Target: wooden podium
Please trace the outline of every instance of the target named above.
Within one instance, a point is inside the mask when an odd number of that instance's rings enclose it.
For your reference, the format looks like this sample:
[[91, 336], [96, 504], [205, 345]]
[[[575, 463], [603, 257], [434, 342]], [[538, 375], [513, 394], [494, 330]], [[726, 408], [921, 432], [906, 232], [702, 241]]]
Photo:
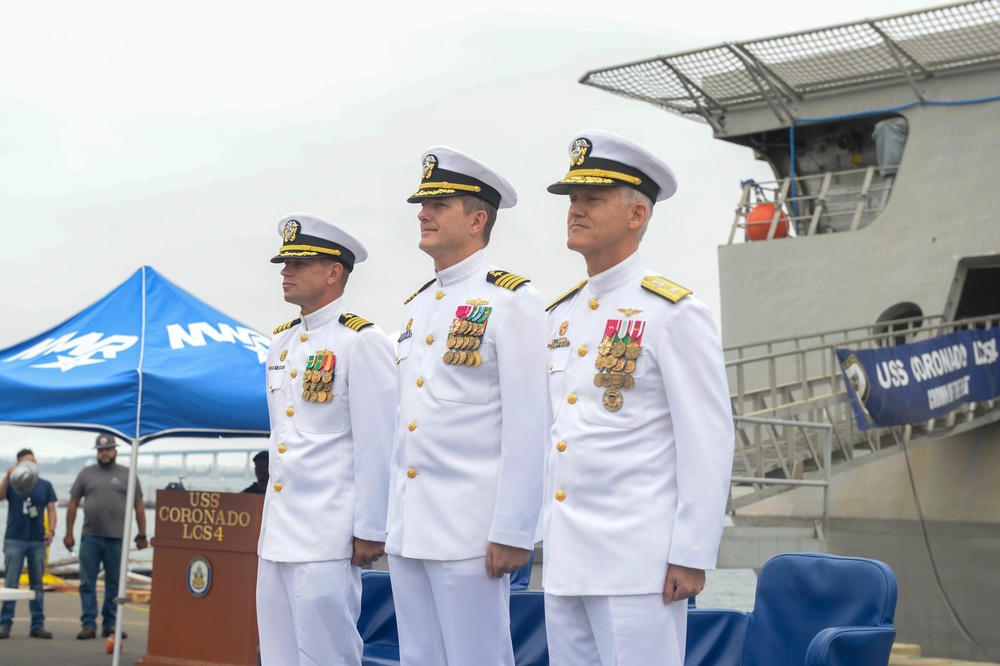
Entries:
[[258, 662], [258, 636], [255, 600], [257, 561], [256, 551], [263, 509], [264, 495], [173, 490], [158, 490], [156, 497], [156, 516], [153, 559], [153, 576], [147, 652], [137, 663], [146, 666], [256, 666]]

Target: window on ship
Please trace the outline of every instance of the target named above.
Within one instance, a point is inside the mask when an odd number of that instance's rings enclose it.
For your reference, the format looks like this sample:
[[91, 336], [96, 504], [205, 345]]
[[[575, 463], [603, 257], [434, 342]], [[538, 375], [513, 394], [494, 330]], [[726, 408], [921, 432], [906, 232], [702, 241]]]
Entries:
[[[889, 201], [893, 183], [903, 156], [908, 130], [907, 119], [897, 114], [881, 114], [819, 123], [804, 123], [795, 126], [794, 164], [789, 145], [790, 131], [783, 128], [747, 135], [734, 140], [754, 149], [757, 157], [769, 163], [776, 177], [772, 183], [754, 183], [756, 201], [750, 200], [747, 207], [748, 214], [762, 197], [767, 202], [779, 201], [792, 224], [794, 236], [844, 232], [860, 229], [873, 222]], [[795, 177], [786, 181], [793, 170]]]

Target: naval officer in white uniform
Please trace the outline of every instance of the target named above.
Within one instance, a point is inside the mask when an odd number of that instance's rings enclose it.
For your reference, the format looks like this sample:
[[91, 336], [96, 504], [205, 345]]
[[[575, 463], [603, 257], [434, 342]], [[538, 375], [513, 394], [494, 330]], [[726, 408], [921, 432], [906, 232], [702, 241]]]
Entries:
[[361, 599], [360, 568], [379, 558], [384, 549], [389, 467], [397, 396], [392, 344], [377, 326], [348, 310], [342, 295], [352, 269], [368, 256], [362, 244], [344, 230], [316, 216], [296, 213], [285, 217], [277, 225], [284, 244], [271, 262], [285, 264], [281, 271], [284, 300], [300, 307], [300, 317], [276, 329], [269, 351], [266, 380], [271, 429], [269, 449], [269, 478], [258, 548], [257, 611], [262, 663], [266, 666], [360, 665], [363, 645], [356, 627]]
[[419, 204], [420, 249], [433, 258], [436, 277], [408, 299], [397, 348], [400, 398], [392, 464], [387, 549], [398, 626], [402, 666], [514, 666], [509, 623], [509, 573], [527, 563], [533, 548], [541, 495], [545, 432], [545, 302], [527, 279], [498, 269], [483, 256], [498, 209], [514, 206], [517, 194], [505, 179], [480, 162], [456, 150], [439, 145], [423, 154], [421, 185], [408, 201]]
[[570, 143], [570, 171], [548, 191], [569, 196], [567, 247], [584, 256], [589, 277], [548, 307], [548, 364], [552, 416], [546, 472], [543, 582], [551, 666], [681, 666], [684, 660], [687, 598], [702, 591], [706, 570], [715, 568], [728, 493], [734, 442], [731, 407], [719, 337], [708, 309], [682, 288], [645, 267], [637, 252], [654, 203], [670, 197], [676, 189], [675, 175], [666, 164], [636, 144], [606, 131], [586, 130]]

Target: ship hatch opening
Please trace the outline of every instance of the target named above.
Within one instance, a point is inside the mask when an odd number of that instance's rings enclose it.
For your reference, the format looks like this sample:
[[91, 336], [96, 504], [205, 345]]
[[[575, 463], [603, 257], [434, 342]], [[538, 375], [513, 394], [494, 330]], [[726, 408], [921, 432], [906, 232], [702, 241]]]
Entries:
[[990, 267], [967, 268], [954, 319], [962, 319], [1000, 314], [1000, 266], [988, 266]]
[[757, 158], [769, 164], [776, 178], [774, 182], [745, 181], [743, 198], [734, 228], [746, 226], [746, 217], [756, 204], [762, 201], [774, 203], [787, 215], [796, 236], [855, 231], [873, 222], [886, 206], [902, 159], [908, 135], [908, 123], [905, 117], [892, 112], [795, 125], [794, 150], [790, 150], [791, 133], [786, 127], [731, 138], [733, 142], [752, 148]]
[[880, 346], [889, 346], [906, 344], [909, 340], [907, 334], [917, 331], [923, 323], [923, 312], [919, 306], [911, 302], [897, 303], [883, 312], [878, 318], [873, 332], [877, 335], [884, 335], [890, 333], [898, 334], [879, 338]]

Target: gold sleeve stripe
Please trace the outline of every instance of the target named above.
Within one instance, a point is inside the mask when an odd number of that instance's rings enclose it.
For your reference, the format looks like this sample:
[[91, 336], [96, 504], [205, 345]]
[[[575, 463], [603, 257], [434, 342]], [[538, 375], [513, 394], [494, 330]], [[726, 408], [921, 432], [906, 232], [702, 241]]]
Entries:
[[276, 334], [286, 330], [300, 323], [302, 318], [297, 318], [293, 320], [285, 323], [281, 325], [274, 329], [273, 334]]
[[671, 281], [659, 276], [648, 276], [643, 278], [642, 283], [642, 287], [674, 303], [693, 293], [692, 291]]
[[588, 280], [584, 280], [556, 299], [546, 307], [546, 312], [551, 310], [561, 303], [574, 295], [587, 284]]
[[572, 181], [589, 178], [610, 179], [625, 182], [634, 185], [638, 185], [642, 183], [642, 179], [631, 175], [619, 172], [600, 169], [579, 169], [570, 171], [564, 178], [563, 181]]
[[406, 305], [411, 301], [423, 291], [425, 290], [436, 281], [436, 278], [429, 281], [421, 287], [404, 301], [403, 304]]
[[282, 256], [301, 256], [297, 253], [319, 253], [337, 256], [341, 254], [341, 250], [309, 245], [284, 245], [278, 253]]
[[531, 281], [529, 279], [504, 271], [490, 271], [487, 275], [487, 281], [505, 289], [511, 290], [515, 290], [524, 284]]
[[339, 322], [345, 326], [355, 331], [359, 331], [368, 326], [374, 326], [373, 322], [351, 313], [344, 313], [339, 317]]
[[456, 190], [472, 192], [480, 192], [482, 188], [479, 186], [453, 183], [440, 181], [442, 182], [427, 182], [423, 183], [419, 186], [418, 191], [414, 196], [420, 196], [423, 190], [439, 189], [450, 190]]

